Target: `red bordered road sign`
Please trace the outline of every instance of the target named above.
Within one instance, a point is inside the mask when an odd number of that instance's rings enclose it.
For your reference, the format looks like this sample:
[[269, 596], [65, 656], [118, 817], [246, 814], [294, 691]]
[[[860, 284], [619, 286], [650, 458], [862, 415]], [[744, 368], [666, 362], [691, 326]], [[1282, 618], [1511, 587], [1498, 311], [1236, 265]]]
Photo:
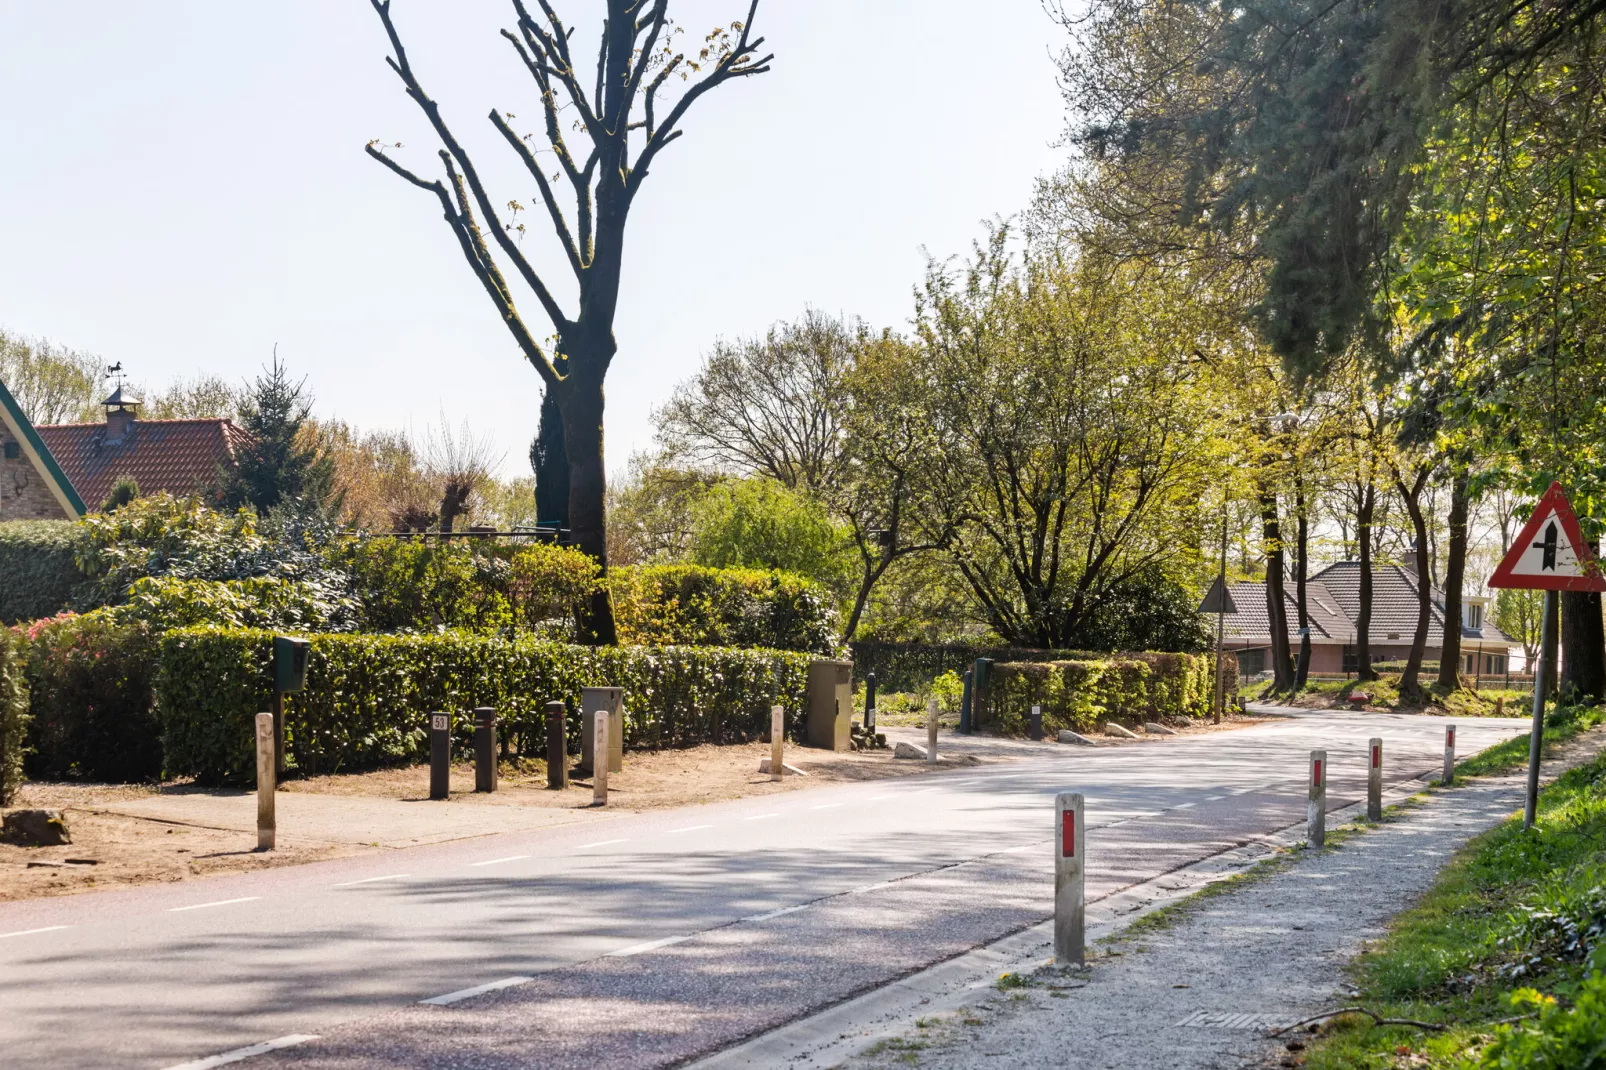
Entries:
[[1577, 518], [1559, 483], [1553, 482], [1539, 501], [1531, 517], [1487, 584], [1492, 588], [1516, 588], [1579, 592], [1606, 592], [1606, 577], [1583, 538]]

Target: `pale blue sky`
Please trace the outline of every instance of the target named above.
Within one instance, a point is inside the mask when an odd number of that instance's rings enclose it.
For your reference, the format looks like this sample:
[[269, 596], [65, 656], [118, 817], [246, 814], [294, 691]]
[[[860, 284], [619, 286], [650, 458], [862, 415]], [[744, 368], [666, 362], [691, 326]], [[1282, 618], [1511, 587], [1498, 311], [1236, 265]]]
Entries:
[[[382, 28], [365, 0], [275, 0], [267, 5], [201, 0], [0, 0], [0, 325], [123, 361], [137, 381], [155, 384], [205, 371], [236, 379], [253, 375], [274, 346], [317, 395], [318, 411], [366, 427], [429, 426], [443, 412], [494, 436], [508, 474], [524, 474], [540, 388], [457, 251], [435, 203], [362, 155], [369, 138], [404, 142], [401, 159], [428, 169], [436, 146], [386, 65]], [[692, 110], [684, 138], [662, 156], [633, 212], [606, 425], [611, 470], [650, 442], [649, 413], [717, 338], [751, 334], [810, 305], [903, 327], [928, 249], [941, 257], [966, 251], [985, 218], [1022, 209], [1036, 177], [1058, 165], [1062, 109], [1051, 58], [1064, 38], [1035, 0], [765, 0], [756, 23], [777, 55], [772, 73], [719, 89]], [[531, 84], [497, 31], [510, 23], [508, 0], [393, 0], [415, 69], [504, 199], [534, 197], [484, 116], [494, 106], [535, 121]], [[673, 9], [690, 32], [745, 14], [743, 0], [682, 0]], [[599, 4], [569, 3], [586, 31]], [[534, 219], [545, 264], [560, 268]], [[572, 278], [551, 270], [549, 279], [567, 293]], [[524, 299], [527, 320], [540, 322], [533, 298]]]

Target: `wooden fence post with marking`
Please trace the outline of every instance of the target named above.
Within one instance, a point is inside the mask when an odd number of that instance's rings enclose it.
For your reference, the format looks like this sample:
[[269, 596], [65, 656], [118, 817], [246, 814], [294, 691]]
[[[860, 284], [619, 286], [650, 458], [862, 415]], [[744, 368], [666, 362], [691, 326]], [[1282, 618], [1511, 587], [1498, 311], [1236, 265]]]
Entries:
[[276, 824], [275, 799], [277, 776], [275, 739], [277, 732], [275, 716], [269, 711], [257, 714], [255, 720], [258, 806], [257, 814], [258, 850], [266, 851], [276, 849]]
[[1315, 849], [1322, 847], [1325, 841], [1326, 783], [1327, 777], [1327, 751], [1314, 749], [1310, 754], [1308, 822], [1307, 847]]
[[560, 700], [546, 702], [545, 711], [547, 742], [547, 769], [548, 789], [561, 790], [568, 788], [566, 724], [566, 705]]
[[926, 759], [927, 763], [936, 763], [938, 759], [937, 751], [938, 743], [938, 720], [939, 714], [938, 701], [935, 697], [928, 701], [928, 723], [927, 727], [928, 739], [928, 745]]
[[1059, 793], [1055, 801], [1056, 824], [1054, 944], [1056, 964], [1085, 965], [1085, 847], [1084, 798], [1081, 793]]
[[1382, 815], [1382, 739], [1375, 737], [1369, 740], [1368, 755], [1368, 790], [1367, 819], [1372, 822], [1380, 822]]
[[783, 752], [784, 746], [784, 707], [777, 705], [771, 708], [770, 745], [770, 778], [772, 782], [780, 782], [784, 776]]
[[430, 800], [446, 800], [449, 796], [450, 770], [450, 714], [438, 710], [430, 715], [430, 744], [431, 748], [430, 771]]
[[1454, 780], [1455, 756], [1455, 745], [1456, 725], [1446, 725], [1444, 761], [1442, 784], [1446, 786], [1451, 785]]
[[593, 805], [606, 806], [608, 797], [608, 762], [609, 716], [600, 715], [594, 718], [595, 732], [593, 753], [595, 757], [592, 773], [593, 779]]

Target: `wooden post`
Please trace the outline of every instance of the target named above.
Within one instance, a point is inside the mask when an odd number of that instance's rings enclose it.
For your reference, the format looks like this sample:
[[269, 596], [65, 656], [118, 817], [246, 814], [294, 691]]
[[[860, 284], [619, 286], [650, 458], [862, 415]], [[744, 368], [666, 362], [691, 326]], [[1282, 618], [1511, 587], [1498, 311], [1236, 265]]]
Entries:
[[784, 774], [783, 754], [784, 742], [784, 708], [778, 705], [771, 708], [770, 743], [771, 752], [770, 763], [770, 778], [772, 782], [782, 781]]
[[258, 850], [268, 851], [276, 848], [276, 825], [275, 798], [277, 778], [275, 744], [276, 719], [272, 712], [265, 712], [257, 714], [255, 722], [258, 808], [257, 813]]
[[608, 785], [609, 765], [608, 756], [609, 724], [610, 718], [604, 713], [595, 717], [595, 740], [593, 754], [595, 758], [592, 771], [594, 805], [606, 806], [608, 798]]
[[928, 701], [928, 721], [927, 730], [928, 734], [927, 763], [937, 763], [938, 729], [939, 708], [937, 699], [933, 698]]
[[1445, 741], [1444, 766], [1442, 784], [1448, 786], [1454, 782], [1456, 727], [1452, 724], [1446, 726]]
[[548, 788], [554, 790], [562, 790], [568, 787], [566, 728], [566, 707], [562, 701], [549, 701], [545, 706], [547, 745]]
[[1307, 847], [1314, 849], [1322, 847], [1325, 841], [1325, 812], [1327, 771], [1327, 752], [1323, 750], [1312, 750], [1309, 759], [1310, 766]]

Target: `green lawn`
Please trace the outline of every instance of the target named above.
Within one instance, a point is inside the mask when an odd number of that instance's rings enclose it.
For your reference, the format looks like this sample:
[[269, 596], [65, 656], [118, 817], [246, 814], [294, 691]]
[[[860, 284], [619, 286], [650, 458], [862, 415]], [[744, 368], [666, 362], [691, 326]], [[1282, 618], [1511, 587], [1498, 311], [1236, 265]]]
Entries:
[[[1351, 974], [1361, 993], [1350, 1001], [1388, 1018], [1407, 1018], [1446, 1025], [1442, 1033], [1401, 1026], [1378, 1027], [1356, 1014], [1334, 1022], [1305, 1053], [1306, 1066], [1326, 1070], [1409, 1067], [1574, 1069], [1606, 1068], [1606, 904], [1606, 760], [1602, 759], [1568, 773], [1542, 794], [1538, 825], [1525, 832], [1516, 818], [1476, 839], [1447, 867], [1423, 901], [1397, 919], [1389, 936], [1358, 959]], [[1505, 744], [1460, 766], [1470, 774], [1520, 765], [1526, 754], [1526, 739]], [[1557, 741], [1601, 720], [1601, 710], [1562, 711], [1547, 736]]]

